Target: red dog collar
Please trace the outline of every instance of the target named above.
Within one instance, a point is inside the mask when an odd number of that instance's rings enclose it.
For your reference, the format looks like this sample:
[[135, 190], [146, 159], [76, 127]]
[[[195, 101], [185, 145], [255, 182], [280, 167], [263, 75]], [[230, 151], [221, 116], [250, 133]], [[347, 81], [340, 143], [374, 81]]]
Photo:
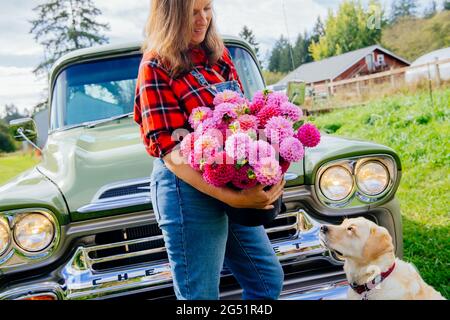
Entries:
[[356, 283], [350, 284], [351, 288], [356, 292], [359, 294], [362, 294], [369, 291], [374, 288], [379, 284], [391, 274], [395, 267], [395, 261], [394, 263], [386, 272], [382, 272], [381, 274], [377, 276], [371, 281], [362, 285], [357, 285]]

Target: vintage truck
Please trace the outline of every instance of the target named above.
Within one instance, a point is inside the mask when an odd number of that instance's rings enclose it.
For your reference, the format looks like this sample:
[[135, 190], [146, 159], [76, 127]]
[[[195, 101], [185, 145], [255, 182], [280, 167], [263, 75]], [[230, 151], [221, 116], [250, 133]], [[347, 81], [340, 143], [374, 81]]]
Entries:
[[[60, 59], [52, 67], [49, 85], [49, 115], [48, 138], [42, 150], [42, 162], [0, 186], [0, 299], [64, 300], [69, 299], [175, 299], [170, 270], [162, 235], [153, 215], [149, 186], [153, 159], [146, 153], [137, 124], [133, 120], [133, 104], [136, 78], [141, 57], [139, 42], [120, 45], [110, 45], [73, 51]], [[285, 279], [281, 299], [344, 299], [348, 287], [339, 254], [323, 247], [319, 239], [320, 225], [324, 223], [338, 224], [346, 217], [363, 216], [387, 228], [393, 237], [397, 256], [402, 256], [402, 224], [399, 204], [395, 196], [401, 178], [401, 163], [397, 154], [389, 147], [369, 142], [352, 140], [324, 134], [318, 147], [307, 151], [303, 161], [291, 166], [286, 176], [287, 183], [283, 197], [283, 210], [273, 222], [264, 226], [284, 269]], [[247, 42], [234, 37], [224, 37], [248, 96], [265, 87], [258, 60]], [[241, 289], [229, 270], [224, 268], [221, 277], [221, 299], [240, 299]], [[14, 120], [9, 127], [18, 140], [36, 137], [36, 124], [32, 118]]]

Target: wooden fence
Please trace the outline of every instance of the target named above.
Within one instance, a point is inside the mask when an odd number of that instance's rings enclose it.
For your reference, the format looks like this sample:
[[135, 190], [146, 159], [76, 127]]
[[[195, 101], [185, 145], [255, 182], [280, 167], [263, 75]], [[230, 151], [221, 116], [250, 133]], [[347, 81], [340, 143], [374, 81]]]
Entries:
[[[395, 91], [396, 88], [414, 85], [415, 82], [405, 83], [405, 72], [426, 67], [428, 72], [424, 80], [428, 81], [431, 89], [431, 85], [440, 86], [444, 81], [441, 76], [440, 67], [442, 65], [450, 63], [450, 58], [447, 59], [437, 60], [425, 64], [395, 69], [364, 76], [355, 77], [355, 78], [338, 81], [334, 81], [330, 80], [323, 84], [307, 84], [307, 96], [305, 100], [305, 108], [310, 111], [343, 107], [364, 103], [370, 96], [382, 90], [385, 92], [391, 91]], [[335, 98], [340, 98], [344, 104], [338, 104], [334, 103]], [[450, 65], [446, 66], [450, 69]], [[434, 76], [430, 75], [434, 72]]]

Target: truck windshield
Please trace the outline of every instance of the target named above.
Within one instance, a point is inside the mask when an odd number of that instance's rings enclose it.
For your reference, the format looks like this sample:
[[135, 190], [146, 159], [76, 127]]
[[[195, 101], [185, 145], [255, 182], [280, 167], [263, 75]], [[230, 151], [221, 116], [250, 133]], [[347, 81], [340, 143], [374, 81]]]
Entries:
[[[115, 117], [133, 112], [136, 79], [142, 55], [132, 55], [117, 58], [105, 59], [73, 65], [63, 70], [58, 76], [53, 89], [50, 130], [61, 129], [108, 118]], [[229, 49], [244, 88], [245, 93], [248, 98], [252, 97], [256, 90], [263, 90], [264, 84], [260, 72], [253, 58], [246, 50], [239, 47], [230, 46]]]

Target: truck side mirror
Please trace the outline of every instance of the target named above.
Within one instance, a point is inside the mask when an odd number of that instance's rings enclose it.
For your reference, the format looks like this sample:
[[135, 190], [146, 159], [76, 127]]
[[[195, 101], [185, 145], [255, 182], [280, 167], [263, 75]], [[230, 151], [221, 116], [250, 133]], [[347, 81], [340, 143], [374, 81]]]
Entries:
[[13, 136], [16, 141], [23, 141], [28, 140], [26, 141], [32, 140], [37, 138], [37, 127], [35, 121], [31, 118], [22, 118], [18, 119], [12, 120], [9, 123], [10, 127], [9, 128], [10, 132]]

